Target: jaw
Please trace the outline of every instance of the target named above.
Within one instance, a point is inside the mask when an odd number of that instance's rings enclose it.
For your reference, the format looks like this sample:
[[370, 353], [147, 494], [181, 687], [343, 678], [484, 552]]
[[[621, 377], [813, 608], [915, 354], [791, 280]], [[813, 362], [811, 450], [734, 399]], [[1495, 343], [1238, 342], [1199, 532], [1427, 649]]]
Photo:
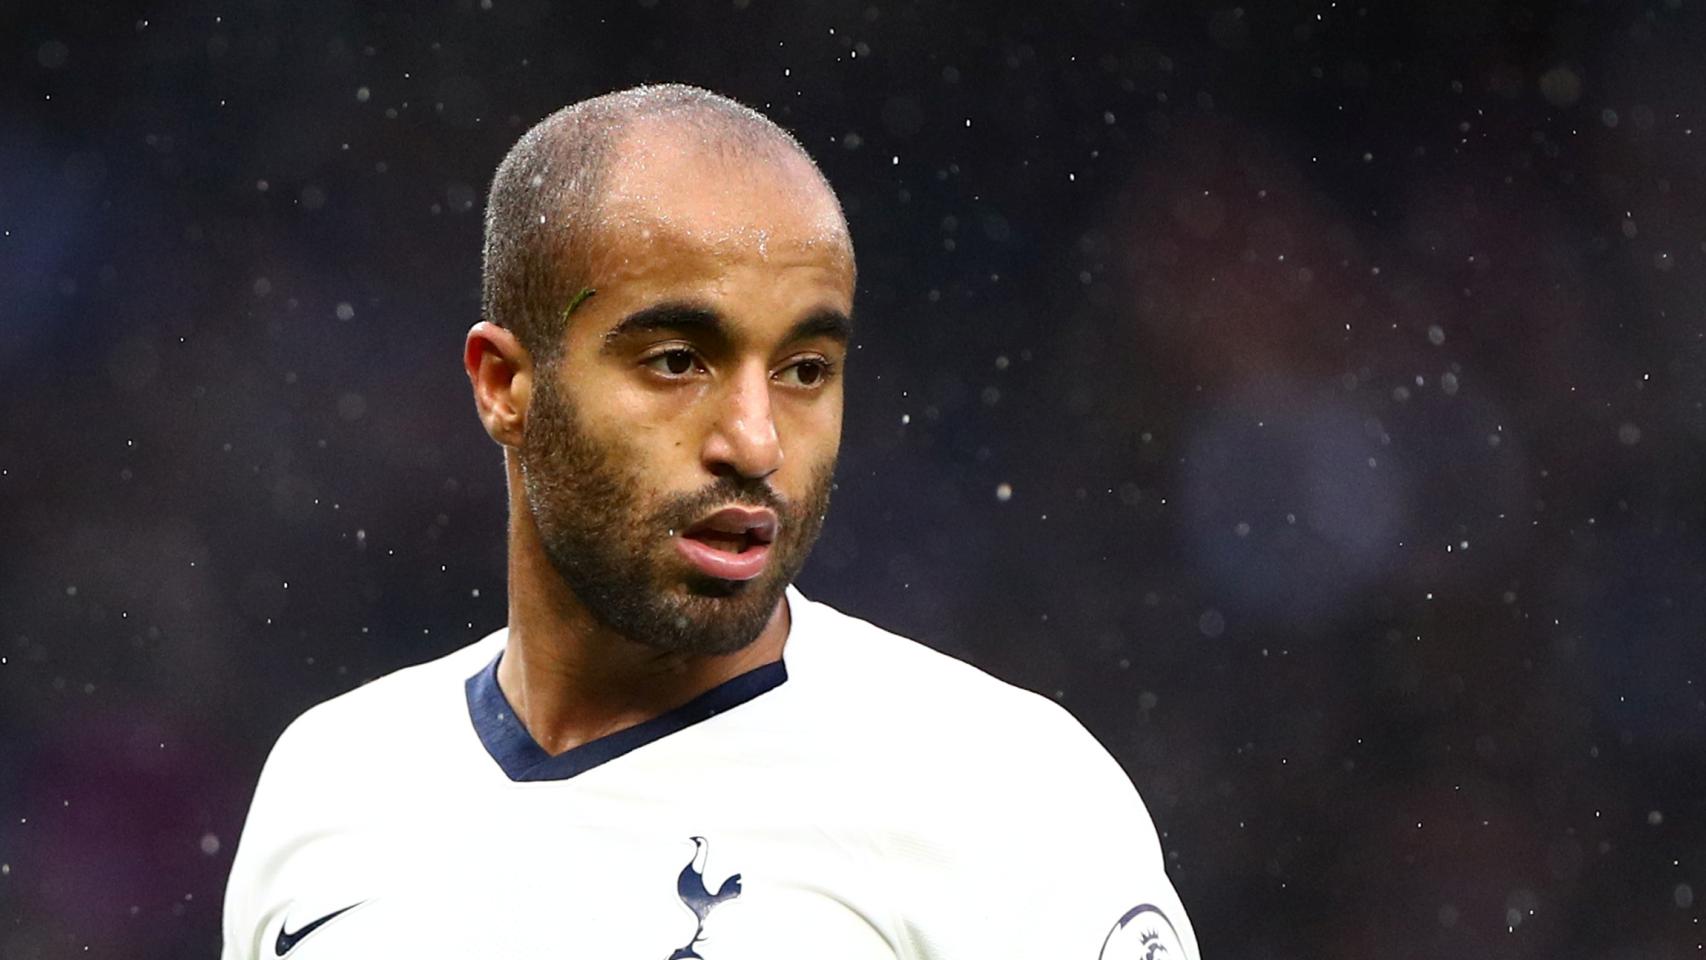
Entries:
[[688, 578], [686, 588], [689, 594], [693, 596], [714, 599], [730, 598], [748, 593], [757, 580], [741, 581], [726, 580], [698, 575], [693, 575]]

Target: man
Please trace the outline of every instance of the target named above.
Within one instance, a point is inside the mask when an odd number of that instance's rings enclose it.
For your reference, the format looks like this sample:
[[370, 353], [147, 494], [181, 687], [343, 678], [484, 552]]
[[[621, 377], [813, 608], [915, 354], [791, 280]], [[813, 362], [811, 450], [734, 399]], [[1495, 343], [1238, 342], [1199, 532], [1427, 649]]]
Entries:
[[395, 957], [764, 960], [768, 958], [1196, 958], [1195, 939], [1170, 884], [1147, 811], [1114, 760], [1059, 706], [805, 597], [790, 585], [822, 527], [838, 450], [854, 284], [854, 256], [837, 198], [799, 144], [760, 114], [701, 89], [661, 85], [586, 100], [548, 118], [520, 139], [497, 172], [487, 209], [483, 320], [468, 332], [464, 359], [481, 422], [505, 452], [510, 509], [508, 627], [444, 658], [395, 673], [310, 710], [287, 729], [267, 762], [234, 864], [226, 904], [226, 959]]

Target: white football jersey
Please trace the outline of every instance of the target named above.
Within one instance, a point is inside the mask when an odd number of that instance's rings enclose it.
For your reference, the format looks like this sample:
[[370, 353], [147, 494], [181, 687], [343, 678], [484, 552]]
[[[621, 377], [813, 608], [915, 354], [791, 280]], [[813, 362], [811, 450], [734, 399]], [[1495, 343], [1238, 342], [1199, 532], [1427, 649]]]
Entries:
[[380, 957], [456, 960], [988, 960], [992, 958], [1198, 960], [1195, 936], [1165, 872], [1155, 830], [1128, 778], [1104, 749], [1059, 705], [803, 596], [789, 587], [791, 628], [782, 659], [740, 675], [665, 715], [551, 757], [537, 745], [511, 710], [494, 678], [505, 629], [437, 660], [394, 673], [309, 710], [284, 732], [265, 765], [233, 864], [224, 914], [224, 960], [369, 960]]

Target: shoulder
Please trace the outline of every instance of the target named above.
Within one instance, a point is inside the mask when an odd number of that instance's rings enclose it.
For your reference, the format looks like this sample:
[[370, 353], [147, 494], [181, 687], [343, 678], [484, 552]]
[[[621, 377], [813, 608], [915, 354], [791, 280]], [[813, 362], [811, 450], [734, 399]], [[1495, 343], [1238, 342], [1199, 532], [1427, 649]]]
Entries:
[[[1172, 944], [1195, 942], [1168, 879], [1153, 820], [1131, 780], [1109, 751], [1062, 705], [912, 640], [817, 604], [807, 646], [811, 669], [808, 703], [838, 735], [838, 760], [852, 769], [847, 790], [859, 799], [860, 822], [905, 914], [897, 925], [921, 952], [932, 955], [1095, 956], [1112, 935], [1146, 909], [1178, 925]], [[1168, 955], [1197, 956], [1180, 946]]]
[[502, 650], [506, 632], [502, 629], [435, 659], [394, 671], [309, 708], [288, 725], [274, 746], [266, 765], [270, 769], [309, 763], [318, 768], [370, 769], [379, 755], [406, 762], [415, 749], [442, 748], [441, 732], [467, 727], [464, 683]]
[[434, 769], [433, 757], [444, 753], [446, 731], [454, 735], [457, 722], [470, 738], [462, 684], [500, 649], [506, 634], [502, 630], [432, 661], [398, 670], [307, 710], [287, 726], [270, 751], [251, 802], [228, 880], [225, 908], [227, 956], [259, 955], [262, 912], [276, 902], [277, 885], [287, 862], [304, 869], [285, 852], [299, 850], [310, 837], [329, 835], [395, 812], [395, 790], [366, 789], [376, 783], [407, 783], [401, 773]]
[[1090, 732], [1062, 704], [998, 678], [969, 663], [822, 603], [808, 602], [809, 627], [800, 657], [814, 699], [825, 699], [855, 718], [858, 736], [892, 750], [897, 763], [909, 757], [932, 770], [952, 773], [963, 782], [1036, 781], [1039, 775], [1051, 779], [1058, 790], [1093, 783], [1102, 791], [1129, 793], [1132, 788], [1122, 769]]
[[824, 688], [823, 693], [878, 698], [883, 702], [882, 716], [899, 716], [911, 720], [913, 711], [952, 707], [962, 713], [1046, 710], [1050, 702], [1036, 694], [1002, 680], [965, 661], [819, 601], [806, 601], [798, 616], [787, 657], [793, 674], [797, 660], [808, 682]]

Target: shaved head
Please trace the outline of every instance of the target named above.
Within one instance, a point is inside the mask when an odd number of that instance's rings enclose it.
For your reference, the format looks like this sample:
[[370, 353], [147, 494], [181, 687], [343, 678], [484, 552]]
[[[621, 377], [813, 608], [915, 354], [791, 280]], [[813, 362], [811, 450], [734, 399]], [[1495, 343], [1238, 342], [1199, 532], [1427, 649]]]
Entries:
[[505, 157], [494, 178], [486, 209], [482, 301], [483, 318], [513, 331], [538, 365], [550, 365], [558, 359], [568, 314], [594, 289], [596, 256], [609, 225], [612, 169], [617, 163], [645, 164], [663, 150], [747, 169], [762, 165], [804, 177], [831, 199], [836, 239], [851, 249], [845, 222], [832, 190], [798, 141], [762, 114], [726, 97], [699, 88], [668, 84], [633, 88], [582, 101], [557, 111], [526, 132]]

